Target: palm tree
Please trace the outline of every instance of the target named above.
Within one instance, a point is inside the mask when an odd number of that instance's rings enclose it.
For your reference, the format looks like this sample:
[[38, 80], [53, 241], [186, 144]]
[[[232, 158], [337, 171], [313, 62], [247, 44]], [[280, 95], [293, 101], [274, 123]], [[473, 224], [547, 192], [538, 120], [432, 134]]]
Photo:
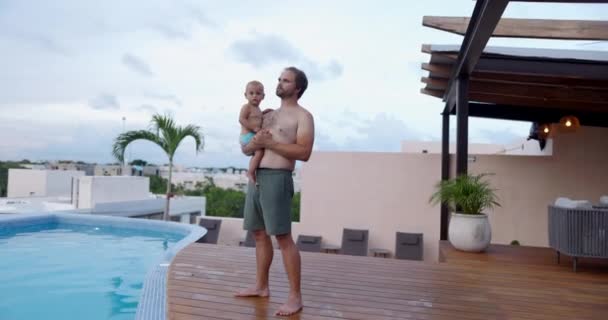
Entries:
[[202, 151], [204, 146], [204, 136], [199, 132], [200, 127], [193, 125], [181, 126], [177, 126], [171, 116], [165, 115], [155, 114], [152, 118], [150, 130], [139, 130], [129, 131], [121, 134], [115, 139], [113, 147], [113, 156], [122, 163], [124, 162], [124, 154], [128, 145], [134, 141], [139, 140], [145, 140], [153, 142], [162, 148], [169, 158], [169, 175], [167, 183], [165, 208], [163, 216], [164, 221], [169, 219], [169, 208], [171, 192], [171, 185], [173, 161], [176, 149], [185, 138], [189, 136], [195, 140], [196, 146], [196, 152]]

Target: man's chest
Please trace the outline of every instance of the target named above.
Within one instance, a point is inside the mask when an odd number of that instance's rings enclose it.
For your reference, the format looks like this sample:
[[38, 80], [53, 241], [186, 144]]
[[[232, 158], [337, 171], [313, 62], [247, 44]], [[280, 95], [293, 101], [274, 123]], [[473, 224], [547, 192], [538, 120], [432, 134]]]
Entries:
[[298, 123], [297, 119], [297, 115], [289, 113], [275, 111], [264, 115], [264, 123], [263, 127], [269, 129], [273, 135], [277, 135], [281, 137], [287, 138], [291, 138], [295, 137], [297, 131]]

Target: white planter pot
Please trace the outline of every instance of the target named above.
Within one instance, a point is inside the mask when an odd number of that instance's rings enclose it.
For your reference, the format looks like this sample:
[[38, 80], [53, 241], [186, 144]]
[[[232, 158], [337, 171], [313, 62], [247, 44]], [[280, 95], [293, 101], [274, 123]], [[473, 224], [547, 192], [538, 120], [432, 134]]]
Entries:
[[472, 215], [466, 214], [452, 213], [448, 231], [450, 243], [457, 249], [464, 251], [475, 252], [480, 252], [485, 250], [490, 245], [491, 239], [491, 228], [486, 214]]

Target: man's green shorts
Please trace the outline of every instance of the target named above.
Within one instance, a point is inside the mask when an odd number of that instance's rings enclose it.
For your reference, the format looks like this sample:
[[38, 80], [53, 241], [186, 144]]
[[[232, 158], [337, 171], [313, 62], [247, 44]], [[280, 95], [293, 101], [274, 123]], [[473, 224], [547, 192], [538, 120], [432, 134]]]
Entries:
[[244, 209], [244, 230], [254, 231], [265, 229], [267, 234], [272, 235], [279, 235], [286, 234], [291, 232], [291, 205], [294, 192], [292, 171], [284, 169], [275, 169], [260, 168], [256, 170], [257, 186], [249, 182]]

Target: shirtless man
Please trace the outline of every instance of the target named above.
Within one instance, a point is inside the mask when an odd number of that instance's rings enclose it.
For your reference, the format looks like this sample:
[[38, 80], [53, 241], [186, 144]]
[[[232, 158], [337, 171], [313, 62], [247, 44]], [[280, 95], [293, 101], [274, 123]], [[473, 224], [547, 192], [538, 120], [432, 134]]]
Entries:
[[257, 185], [249, 182], [244, 212], [244, 229], [253, 232], [256, 242], [256, 284], [235, 294], [240, 297], [269, 297], [269, 270], [273, 257], [273, 249], [270, 236], [275, 236], [279, 245], [289, 281], [290, 289], [287, 301], [276, 311], [275, 315], [286, 316], [299, 312], [303, 307], [300, 287], [301, 271], [301, 263], [299, 251], [293, 240], [291, 233], [291, 203], [294, 191], [292, 175], [296, 160], [307, 161], [311, 154], [314, 141], [314, 124], [313, 117], [308, 111], [298, 104], [298, 100], [306, 90], [308, 83], [306, 75], [295, 67], [289, 67], [284, 70], [279, 78], [276, 93], [281, 99], [281, 106], [276, 110], [264, 115], [263, 128], [256, 134], [251, 143], [243, 147], [243, 152], [247, 154], [264, 147], [265, 151], [257, 173]]

